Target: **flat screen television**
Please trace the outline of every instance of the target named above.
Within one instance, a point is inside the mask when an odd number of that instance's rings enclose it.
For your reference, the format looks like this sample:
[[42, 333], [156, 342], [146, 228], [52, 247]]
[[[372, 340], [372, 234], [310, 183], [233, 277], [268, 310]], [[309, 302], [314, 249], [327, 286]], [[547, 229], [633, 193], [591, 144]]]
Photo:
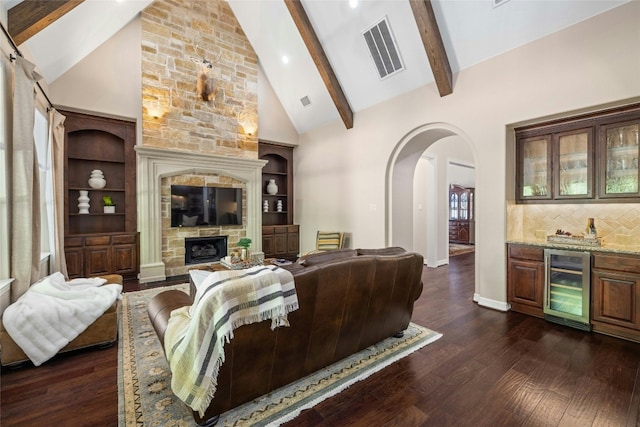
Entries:
[[242, 225], [242, 189], [223, 187], [207, 187], [176, 185], [171, 185], [171, 227]]

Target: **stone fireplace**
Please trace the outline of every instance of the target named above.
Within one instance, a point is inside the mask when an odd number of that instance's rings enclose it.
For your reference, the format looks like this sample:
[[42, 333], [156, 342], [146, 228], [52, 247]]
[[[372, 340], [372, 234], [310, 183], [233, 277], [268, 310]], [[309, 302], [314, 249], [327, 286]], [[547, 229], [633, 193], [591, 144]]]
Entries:
[[[185, 274], [189, 268], [184, 262], [184, 242], [186, 238], [206, 237], [228, 235], [228, 251], [236, 250], [238, 239], [244, 237], [252, 239], [252, 252], [261, 252], [261, 170], [265, 162], [258, 160], [258, 139], [256, 133], [247, 134], [237, 120], [240, 114], [257, 117], [257, 98], [258, 62], [257, 57], [227, 2], [220, 0], [193, 2], [189, 0], [156, 0], [141, 12], [141, 57], [142, 111], [141, 136], [137, 148], [137, 183], [138, 229], [140, 233], [140, 282], [162, 281], [168, 276]], [[199, 226], [184, 230], [170, 226], [170, 187], [171, 183], [182, 185], [226, 186], [243, 189], [243, 223], [232, 226]], [[190, 58], [203, 56], [217, 57], [208, 73], [217, 85], [215, 99], [203, 100], [196, 90], [199, 67]], [[151, 107], [163, 110], [159, 117], [150, 113]]]
[[[262, 220], [261, 211], [261, 171], [266, 162], [262, 160], [230, 157], [204, 153], [188, 152], [178, 150], [137, 146], [138, 194], [138, 229], [140, 233], [140, 274], [139, 279], [141, 283], [166, 280], [168, 269], [172, 276], [178, 272], [185, 275], [187, 268], [182, 264], [183, 271], [168, 265], [163, 253], [163, 245], [169, 237], [163, 226], [163, 206], [169, 206], [168, 202], [163, 205], [162, 188], [162, 178], [178, 177], [183, 175], [200, 176], [216, 175], [228, 178], [233, 182], [243, 186], [246, 199], [246, 221], [234, 238], [247, 237], [252, 240], [252, 253], [262, 252], [261, 242], [262, 238], [261, 233]], [[195, 237], [184, 234], [178, 238]]]

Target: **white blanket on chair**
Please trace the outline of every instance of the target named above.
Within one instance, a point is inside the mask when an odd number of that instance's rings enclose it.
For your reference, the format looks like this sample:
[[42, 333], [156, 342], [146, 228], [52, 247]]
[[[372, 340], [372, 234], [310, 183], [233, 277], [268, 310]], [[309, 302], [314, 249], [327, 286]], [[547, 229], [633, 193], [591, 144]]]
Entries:
[[67, 282], [61, 273], [55, 273], [32, 285], [28, 291], [6, 309], [2, 316], [3, 325], [10, 336], [37, 367], [51, 358], [61, 349], [80, 334], [98, 318], [120, 297], [122, 286], [118, 284], [109, 284], [102, 286], [107, 280], [101, 278], [75, 279]]

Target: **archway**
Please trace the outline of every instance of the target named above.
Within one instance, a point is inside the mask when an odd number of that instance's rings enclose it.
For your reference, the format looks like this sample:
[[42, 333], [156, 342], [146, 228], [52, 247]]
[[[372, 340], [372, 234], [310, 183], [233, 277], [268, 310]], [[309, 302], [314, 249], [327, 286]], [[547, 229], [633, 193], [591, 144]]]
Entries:
[[[386, 218], [385, 231], [385, 242], [387, 246], [399, 246], [409, 249], [413, 248], [414, 243], [413, 216], [414, 175], [418, 161], [427, 148], [437, 141], [447, 137], [456, 136], [462, 139], [470, 148], [473, 154], [475, 165], [478, 157], [471, 139], [461, 129], [447, 123], [433, 123], [420, 126], [409, 132], [398, 142], [387, 163], [385, 193], [386, 200], [385, 207]], [[480, 187], [478, 168], [476, 168], [476, 186]], [[480, 231], [476, 235], [476, 244], [481, 240]], [[476, 220], [480, 219], [476, 214]]]

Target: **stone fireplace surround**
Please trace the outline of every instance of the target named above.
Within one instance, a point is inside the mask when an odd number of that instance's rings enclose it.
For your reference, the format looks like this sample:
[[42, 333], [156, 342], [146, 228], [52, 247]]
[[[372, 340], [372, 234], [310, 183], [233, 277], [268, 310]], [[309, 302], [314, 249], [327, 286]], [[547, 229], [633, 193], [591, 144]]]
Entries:
[[217, 174], [231, 177], [244, 183], [246, 187], [246, 236], [252, 240], [252, 253], [261, 253], [261, 227], [262, 223], [261, 210], [262, 168], [267, 162], [258, 159], [231, 157], [195, 152], [140, 146], [136, 146], [137, 157], [138, 219], [138, 229], [140, 233], [140, 268], [139, 281], [143, 283], [166, 280], [166, 271], [162, 256], [161, 178], [185, 174]]

